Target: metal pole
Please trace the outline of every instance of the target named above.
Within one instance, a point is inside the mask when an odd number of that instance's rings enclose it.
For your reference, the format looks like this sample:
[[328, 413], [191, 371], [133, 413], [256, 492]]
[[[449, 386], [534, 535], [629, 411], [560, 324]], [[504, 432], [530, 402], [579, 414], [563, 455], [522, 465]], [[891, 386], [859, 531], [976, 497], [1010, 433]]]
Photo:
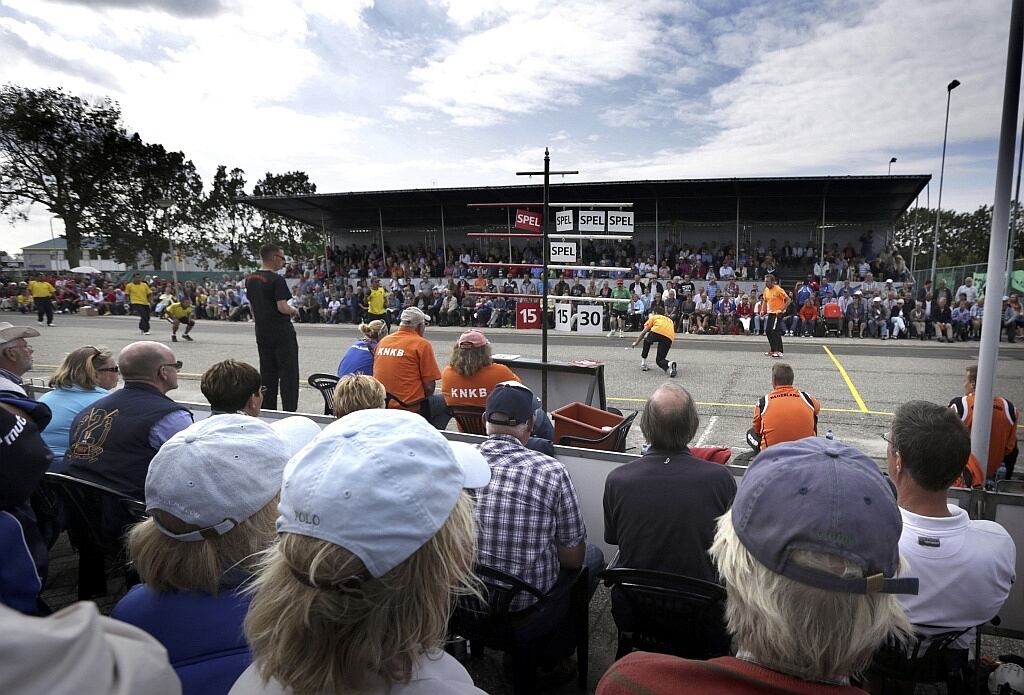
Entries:
[[943, 186], [944, 170], [944, 163], [947, 143], [949, 115], [951, 95], [952, 90], [959, 86], [959, 81], [954, 79], [947, 86], [947, 104], [945, 120], [944, 134], [940, 170], [940, 179], [933, 242], [933, 248], [930, 278], [934, 289], [937, 260], [937, 248], [940, 228], [941, 208], [941, 199]]
[[660, 263], [660, 239], [657, 209], [657, 201], [656, 203], [655, 226], [655, 262], [656, 270]]
[[[511, 235], [512, 231], [510, 216], [511, 216], [510, 209], [506, 208], [506, 212], [507, 220], [506, 224], [507, 228], [507, 233]], [[514, 261], [512, 253], [512, 245], [511, 236], [507, 237], [508, 244], [509, 258], [509, 262], [513, 263]]]
[[379, 229], [381, 245], [381, 260], [386, 263], [386, 257], [384, 243], [384, 233], [382, 219], [382, 212], [380, 207], [378, 208], [379, 224]]
[[821, 255], [819, 263], [824, 266], [825, 231], [826, 217], [826, 204], [827, 192], [823, 190], [822, 209], [821, 232], [820, 236], [821, 248]]
[[440, 207], [441, 229], [442, 236], [443, 258], [443, 262], [445, 269], [447, 266], [447, 256], [446, 235], [445, 222], [443, 208], [443, 203]]
[[549, 195], [550, 161], [549, 149], [545, 147], [544, 164], [542, 230], [542, 281], [543, 285], [542, 312], [542, 390], [541, 399], [542, 409], [547, 413], [548, 371], [548, 324], [547, 317], [548, 295], [548, 272], [549, 254], [548, 231]]
[[[1022, 52], [1024, 54], [1024, 0], [1013, 0], [1012, 4], [1009, 35], [994, 203], [988, 262], [988, 278], [995, 278], [994, 269], [1003, 267], [1008, 234], [1009, 210], [1017, 114], [1019, 103]], [[1002, 322], [1001, 303], [997, 303], [1000, 296], [997, 291], [994, 298], [989, 292], [990, 300], [983, 319], [971, 439], [971, 449], [986, 476], [993, 407], [994, 387]]]
[[52, 221], [55, 217], [60, 217], [55, 215], [49, 218], [49, 223], [51, 239], [51, 270], [60, 270], [60, 261], [58, 251], [56, 247], [54, 234], [53, 230]]
[[740, 197], [737, 192], [736, 205], [736, 214], [735, 233], [736, 241], [734, 251], [734, 272], [738, 265], [740, 241]]
[[1012, 277], [1014, 257], [1014, 250], [1016, 242], [1017, 226], [1019, 216], [1020, 204], [1021, 167], [1024, 162], [1024, 123], [1022, 121], [1020, 141], [1020, 148], [1018, 156], [1016, 184], [1016, 189], [1014, 199], [1013, 215], [1011, 219], [1010, 232], [1010, 238], [1006, 262], [1005, 291], [1008, 295], [1012, 290]]

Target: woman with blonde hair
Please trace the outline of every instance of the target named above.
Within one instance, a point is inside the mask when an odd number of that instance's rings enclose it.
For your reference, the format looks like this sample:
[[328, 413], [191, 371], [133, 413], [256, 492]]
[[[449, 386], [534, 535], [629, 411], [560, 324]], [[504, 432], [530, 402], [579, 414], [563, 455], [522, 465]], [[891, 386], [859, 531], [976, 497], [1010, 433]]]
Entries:
[[118, 383], [119, 369], [112, 352], [104, 346], [83, 346], [68, 353], [48, 383], [53, 390], [40, 397], [39, 401], [46, 404], [52, 412], [52, 419], [41, 434], [44, 441], [53, 453], [53, 460], [49, 469], [60, 473], [64, 468], [64, 455], [68, 447], [70, 427], [76, 415], [97, 400], [107, 395]]
[[350, 374], [341, 378], [334, 389], [334, 413], [337, 418], [341, 418], [352, 412], [361, 410], [386, 408], [386, 392], [384, 386], [373, 377], [365, 374]]
[[484, 457], [472, 445], [449, 442], [421, 416], [400, 410], [355, 412], [327, 426], [315, 441], [292, 458], [285, 472], [277, 525], [280, 540], [266, 554], [252, 589], [252, 599], [244, 627], [254, 660], [231, 689], [230, 694], [307, 695], [356, 692], [362, 695], [481, 695], [464, 668], [443, 650], [453, 595], [477, 589], [472, 573], [476, 553], [472, 501], [465, 489], [485, 487], [491, 475]]
[[347, 349], [340, 362], [336, 373], [340, 377], [350, 374], [359, 374], [372, 375], [374, 354], [377, 344], [381, 338], [389, 333], [385, 321], [378, 319], [366, 323], [362, 323], [357, 327], [362, 336]]

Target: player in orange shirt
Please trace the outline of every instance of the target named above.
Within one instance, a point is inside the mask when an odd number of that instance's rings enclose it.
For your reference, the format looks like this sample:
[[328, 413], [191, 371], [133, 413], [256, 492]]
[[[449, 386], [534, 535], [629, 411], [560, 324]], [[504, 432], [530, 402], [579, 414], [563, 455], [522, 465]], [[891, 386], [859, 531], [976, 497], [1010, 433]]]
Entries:
[[783, 358], [783, 347], [781, 323], [784, 314], [791, 301], [787, 292], [780, 286], [775, 283], [775, 277], [769, 273], [765, 278], [765, 287], [762, 294], [762, 301], [760, 307], [760, 316], [766, 317], [765, 332], [769, 342], [770, 349], [766, 356], [777, 358]]
[[[1017, 440], [1017, 427], [1019, 423], [1019, 412], [1009, 400], [996, 395], [993, 400], [993, 410], [987, 467], [987, 476], [993, 479], [1000, 464], [1006, 465], [1006, 477], [1011, 478], [1019, 452]], [[949, 406], [955, 410], [969, 431], [972, 426], [977, 373], [977, 365], [971, 365], [965, 369], [964, 390], [966, 395], [951, 399]]]
[[408, 307], [401, 313], [399, 330], [379, 340], [374, 354], [373, 377], [383, 384], [389, 396], [388, 408], [404, 408], [395, 399], [409, 405], [408, 409], [419, 413], [425, 417], [439, 430], [445, 429], [450, 418], [442, 395], [435, 392], [436, 383], [441, 377], [431, 343], [423, 337], [428, 317], [416, 307]]
[[671, 377], [675, 377], [677, 373], [677, 365], [675, 361], [667, 361], [667, 355], [674, 342], [675, 337], [674, 324], [672, 319], [664, 315], [664, 308], [660, 303], [652, 307], [650, 316], [644, 325], [643, 329], [631, 347], [635, 348], [640, 342], [644, 342], [641, 358], [641, 371], [648, 371], [647, 358], [652, 344], [657, 342], [656, 364]]
[[793, 441], [817, 435], [817, 422], [821, 404], [816, 399], [805, 392], [797, 390], [794, 386], [794, 373], [792, 367], [785, 363], [776, 363], [772, 369], [772, 392], [760, 398], [754, 409], [753, 426], [748, 432], [747, 437], [748, 444], [756, 451], [762, 451], [768, 447], [786, 441]]

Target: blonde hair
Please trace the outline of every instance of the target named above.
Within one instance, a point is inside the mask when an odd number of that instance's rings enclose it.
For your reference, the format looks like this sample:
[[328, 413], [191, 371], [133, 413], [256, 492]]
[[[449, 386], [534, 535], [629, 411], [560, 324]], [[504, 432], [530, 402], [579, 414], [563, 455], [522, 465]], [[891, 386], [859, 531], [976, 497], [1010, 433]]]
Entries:
[[223, 586], [238, 583], [225, 581], [229, 573], [235, 570], [247, 575], [254, 571], [260, 553], [266, 550], [275, 540], [278, 496], [276, 496], [253, 515], [222, 535], [200, 541], [180, 541], [169, 537], [157, 527], [154, 518], [171, 533], [186, 533], [200, 529], [161, 510], [154, 510], [153, 517], [133, 526], [128, 533], [127, 546], [139, 576], [153, 590], [159, 592], [190, 591], [216, 596]]
[[383, 320], [377, 319], [368, 323], [362, 323], [358, 326], [358, 330], [362, 333], [365, 339], [369, 341], [380, 339], [386, 328], [386, 324]]
[[386, 390], [382, 383], [371, 376], [362, 374], [350, 374], [341, 378], [335, 386], [333, 398], [334, 402], [334, 414], [338, 418], [359, 410], [386, 408]]
[[485, 367], [493, 363], [490, 343], [474, 348], [463, 348], [456, 342], [448, 364], [459, 374], [466, 377], [472, 376]]
[[243, 628], [259, 673], [265, 683], [273, 678], [296, 695], [358, 691], [377, 681], [407, 683], [421, 654], [443, 645], [452, 603], [452, 594], [479, 593], [478, 584], [472, 572], [476, 552], [472, 500], [464, 491], [448, 518], [437, 533], [405, 561], [379, 578], [370, 578], [358, 557], [341, 546], [303, 535], [283, 533], [276, 544], [266, 552], [259, 573], [249, 589], [254, 594]]
[[94, 389], [98, 384], [98, 376], [95, 364], [96, 360], [104, 361], [113, 359], [113, 354], [108, 348], [101, 346], [83, 346], [68, 353], [47, 384], [52, 388], [71, 388], [76, 385], [86, 389]]
[[[801, 583], [771, 571], [755, 559], [740, 541], [733, 526], [730, 511], [718, 518], [716, 537], [710, 551], [727, 588], [726, 623], [738, 650], [749, 652], [755, 661], [768, 668], [813, 681], [836, 680], [860, 673], [868, 666], [875, 651], [890, 638], [903, 644], [913, 631], [903, 609], [894, 594], [859, 594], [824, 590]], [[795, 551], [789, 561], [844, 577], [861, 577], [864, 573], [856, 565], [840, 557], [808, 551]]]

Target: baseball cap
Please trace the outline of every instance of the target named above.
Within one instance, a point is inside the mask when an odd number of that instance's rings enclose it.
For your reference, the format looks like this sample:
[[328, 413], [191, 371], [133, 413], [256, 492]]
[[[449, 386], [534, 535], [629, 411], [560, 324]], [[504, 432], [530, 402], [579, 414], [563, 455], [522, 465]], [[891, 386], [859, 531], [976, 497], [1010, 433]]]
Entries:
[[239, 414], [223, 414], [202, 420], [177, 433], [164, 443], [150, 463], [145, 482], [146, 511], [160, 510], [201, 529], [184, 533], [173, 533], [157, 522], [157, 526], [165, 535], [180, 541], [198, 541], [223, 535], [264, 507], [279, 492], [283, 470], [290, 456], [290, 446], [271, 426], [256, 418]]
[[[760, 453], [750, 464], [737, 492], [731, 512], [733, 525], [740, 540], [752, 556], [771, 571], [810, 586], [834, 592], [918, 594], [917, 578], [897, 578], [902, 520], [892, 487], [871, 459], [856, 449], [828, 439], [808, 437], [772, 446]], [[846, 578], [791, 562], [791, 553], [798, 550], [813, 551], [843, 558], [859, 566], [864, 577]]]
[[288, 458], [292, 457], [320, 433], [321, 429], [319, 425], [308, 417], [296, 415], [272, 421], [270, 426], [281, 438], [284, 442]]
[[490, 482], [490, 469], [481, 453], [472, 445], [448, 441], [420, 415], [394, 409], [356, 411], [328, 425], [314, 441], [290, 460], [285, 469], [276, 531], [309, 536], [338, 545], [357, 555], [373, 577], [380, 577], [410, 557], [442, 527], [456, 505], [463, 488], [483, 488]]
[[535, 411], [533, 393], [529, 388], [516, 381], [509, 381], [498, 383], [487, 397], [484, 416], [486, 421], [495, 424], [507, 426], [514, 426], [526, 423]]
[[418, 325], [430, 322], [430, 317], [417, 307], [408, 307], [401, 312], [400, 321], [401, 325]]
[[469, 330], [460, 335], [457, 345], [461, 348], [479, 348], [489, 344], [489, 342], [485, 335], [481, 332], [476, 330]]
[[624, 284], [624, 280], [621, 278], [620, 278], [616, 280], [616, 285], [622, 285]]
[[40, 334], [36, 329], [25, 326], [16, 326], [8, 322], [0, 322], [0, 343], [5, 343], [20, 338], [38, 337]]
[[882, 301], [881, 297], [876, 297], [878, 296], [874, 297], [872, 301], [875, 302], [880, 302]]
[[863, 294], [864, 293], [860, 290], [856, 290], [854, 293], [855, 296], [858, 296]]

